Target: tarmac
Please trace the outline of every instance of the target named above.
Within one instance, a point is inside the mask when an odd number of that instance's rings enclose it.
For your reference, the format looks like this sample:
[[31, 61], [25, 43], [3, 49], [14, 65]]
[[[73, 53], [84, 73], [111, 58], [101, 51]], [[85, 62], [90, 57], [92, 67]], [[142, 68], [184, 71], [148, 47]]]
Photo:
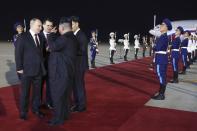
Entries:
[[[179, 75], [179, 82], [178, 84], [168, 83], [165, 95], [166, 95], [166, 99], [162, 101], [158, 100], [154, 100], [150, 99], [145, 105], [148, 106], [171, 109], [187, 111], [192, 112], [197, 112], [197, 63], [195, 63], [190, 67], [192, 68], [188, 69], [186, 75]], [[17, 76], [16, 73], [15, 61], [14, 56], [14, 46], [9, 42], [0, 42], [0, 88], [5, 87], [12, 85], [19, 84], [19, 81]], [[96, 57], [96, 64], [97, 68], [105, 66], [110, 65], [109, 56], [109, 44], [107, 43], [103, 43], [99, 44], [99, 52]], [[123, 56], [124, 54], [123, 48], [123, 44], [118, 44], [116, 50], [117, 48], [117, 50], [114, 56], [114, 62], [116, 63], [120, 63], [124, 62]], [[133, 42], [131, 46], [130, 45], [130, 50], [128, 54], [128, 60], [133, 60], [134, 58], [134, 53]], [[138, 57], [139, 59], [142, 58], [142, 50], [139, 50]], [[149, 56], [149, 49], [147, 49], [146, 54], [146, 56]], [[89, 50], [89, 55], [87, 56], [90, 56], [90, 52]]]

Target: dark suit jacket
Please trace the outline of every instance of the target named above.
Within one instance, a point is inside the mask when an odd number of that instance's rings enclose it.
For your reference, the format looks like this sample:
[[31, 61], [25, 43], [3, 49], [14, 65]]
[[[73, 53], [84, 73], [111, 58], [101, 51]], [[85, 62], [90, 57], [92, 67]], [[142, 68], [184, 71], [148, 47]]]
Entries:
[[73, 78], [75, 74], [75, 69], [77, 53], [77, 47], [78, 45], [77, 40], [73, 33], [74, 32], [68, 32], [63, 35], [62, 35], [57, 38], [54, 37], [54, 34], [50, 34], [48, 40], [49, 48], [51, 52], [49, 56], [49, 60], [48, 64], [49, 70], [49, 77], [52, 78], [58, 78], [60, 81], [61, 79], [65, 80], [65, 78]]
[[40, 44], [40, 46], [41, 50], [37, 48], [33, 38], [30, 32], [25, 32], [19, 37], [18, 38], [16, 42], [15, 54], [16, 68], [17, 72], [19, 70], [23, 70], [24, 74], [24, 75], [29, 76], [36, 76], [40, 74], [45, 75], [46, 71], [44, 67], [43, 60], [43, 42], [44, 42], [43, 38], [39, 36]]
[[80, 49], [82, 53], [82, 60], [79, 59], [81, 58], [78, 58], [77, 65], [78, 65], [81, 66], [76, 68], [81, 68], [83, 70], [87, 70], [89, 69], [88, 58], [88, 40], [84, 32], [80, 30], [79, 30], [76, 35], [78, 41], [80, 45]]
[[48, 46], [48, 41], [45, 36], [43, 32], [41, 32], [40, 35], [42, 37], [43, 41], [43, 50], [44, 64], [46, 69], [48, 72], [48, 60], [50, 52], [46, 50], [47, 46]]

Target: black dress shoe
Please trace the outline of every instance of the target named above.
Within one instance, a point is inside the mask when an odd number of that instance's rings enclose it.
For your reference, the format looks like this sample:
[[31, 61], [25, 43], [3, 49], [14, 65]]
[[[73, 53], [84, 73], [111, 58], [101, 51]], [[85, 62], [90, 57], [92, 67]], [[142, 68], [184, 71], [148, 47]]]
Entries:
[[33, 111], [33, 115], [34, 114], [40, 118], [44, 118], [45, 114], [40, 111]]
[[178, 79], [174, 79], [176, 80], [170, 80], [170, 83], [178, 83], [179, 82]]
[[27, 120], [27, 114], [25, 113], [21, 113], [20, 115], [20, 119], [23, 120]]
[[48, 124], [51, 126], [55, 126], [62, 125], [65, 123], [63, 122], [65, 121], [61, 120], [62, 121], [53, 119], [49, 121], [48, 120]]
[[179, 74], [183, 74], [183, 75], [187, 73], [184, 71], [180, 71]]
[[86, 107], [80, 108], [77, 106], [73, 106], [75, 107], [71, 108], [71, 112], [82, 112], [86, 111]]
[[165, 98], [164, 94], [159, 94], [157, 95], [152, 97], [152, 99], [157, 100], [164, 100]]
[[53, 109], [53, 106], [50, 104], [46, 104], [46, 107], [49, 109]]

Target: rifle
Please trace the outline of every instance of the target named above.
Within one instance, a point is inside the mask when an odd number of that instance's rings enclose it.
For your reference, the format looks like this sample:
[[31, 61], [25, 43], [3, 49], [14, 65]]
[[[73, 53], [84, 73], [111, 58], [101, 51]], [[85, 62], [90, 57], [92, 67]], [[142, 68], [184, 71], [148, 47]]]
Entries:
[[26, 27], [27, 29], [26, 24], [26, 20], [24, 18], [24, 32], [26, 32]]

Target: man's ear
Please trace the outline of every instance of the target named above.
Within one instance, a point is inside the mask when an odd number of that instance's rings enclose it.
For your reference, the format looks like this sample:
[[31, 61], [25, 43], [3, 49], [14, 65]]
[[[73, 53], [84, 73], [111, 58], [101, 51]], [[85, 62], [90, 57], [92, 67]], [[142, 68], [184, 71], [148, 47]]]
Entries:
[[76, 23], [79, 28], [79, 23], [78, 22]]

